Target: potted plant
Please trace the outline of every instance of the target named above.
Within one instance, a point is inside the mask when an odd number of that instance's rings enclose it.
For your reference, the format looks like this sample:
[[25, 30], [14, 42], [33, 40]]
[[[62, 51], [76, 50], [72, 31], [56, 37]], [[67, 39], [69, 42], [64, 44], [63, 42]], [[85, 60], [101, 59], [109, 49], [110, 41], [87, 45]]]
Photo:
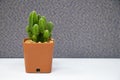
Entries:
[[24, 56], [25, 66], [26, 72], [31, 73], [33, 72], [34, 73], [36, 72], [47, 73], [51, 72], [52, 63], [52, 59], [54, 46], [54, 40], [52, 38], [52, 31], [54, 26], [52, 22], [51, 21], [47, 21], [46, 17], [36, 13], [36, 11], [32, 11], [29, 16], [29, 23], [27, 27], [26, 26], [26, 31], [28, 34], [28, 38], [24, 39], [23, 42]]

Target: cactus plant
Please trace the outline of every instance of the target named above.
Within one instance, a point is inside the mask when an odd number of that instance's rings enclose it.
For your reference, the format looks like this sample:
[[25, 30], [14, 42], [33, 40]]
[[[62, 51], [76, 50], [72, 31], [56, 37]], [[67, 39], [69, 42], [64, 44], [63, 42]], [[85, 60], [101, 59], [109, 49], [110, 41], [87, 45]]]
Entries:
[[32, 11], [29, 16], [29, 23], [26, 27], [26, 32], [28, 33], [29, 39], [30, 39], [36, 42], [47, 42], [51, 39], [52, 35], [52, 32], [54, 25], [51, 21], [47, 21], [46, 17], [45, 16], [41, 16], [41, 15], [36, 13], [36, 11]]

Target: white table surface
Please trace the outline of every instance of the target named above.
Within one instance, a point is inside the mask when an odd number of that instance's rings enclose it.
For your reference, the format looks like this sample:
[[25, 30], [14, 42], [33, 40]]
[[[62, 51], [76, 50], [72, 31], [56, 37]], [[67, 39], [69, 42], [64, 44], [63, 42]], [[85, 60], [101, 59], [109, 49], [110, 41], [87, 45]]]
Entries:
[[90, 59], [74, 58], [54, 58], [53, 61], [52, 73], [26, 73], [25, 71], [24, 62], [23, 58], [17, 58], [19, 59], [14, 58], [10, 59], [4, 58], [0, 58], [0, 80], [120, 80], [120, 59]]

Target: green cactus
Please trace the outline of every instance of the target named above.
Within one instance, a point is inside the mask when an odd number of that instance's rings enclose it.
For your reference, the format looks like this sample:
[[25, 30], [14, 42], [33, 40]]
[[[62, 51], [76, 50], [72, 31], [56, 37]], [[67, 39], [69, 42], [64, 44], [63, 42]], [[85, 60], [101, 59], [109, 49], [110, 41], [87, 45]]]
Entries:
[[48, 22], [45, 16], [41, 16], [41, 15], [36, 13], [36, 11], [32, 11], [29, 16], [29, 23], [27, 27], [26, 25], [26, 32], [28, 33], [28, 37], [32, 40], [36, 42], [47, 42], [51, 39], [52, 35], [52, 32], [54, 25], [51, 21]]
[[31, 12], [29, 16], [29, 27], [30, 29], [33, 25], [33, 12]]
[[38, 16], [36, 12], [35, 11], [31, 12], [33, 13], [33, 23], [36, 24], [38, 23]]
[[45, 29], [45, 20], [41, 17], [39, 20], [39, 24], [38, 22], [39, 26], [40, 32], [43, 33]]
[[49, 39], [50, 34], [48, 30], [45, 30], [43, 34], [44, 41], [48, 41]]
[[41, 17], [40, 13], [39, 15], [38, 13], [38, 22]]
[[49, 32], [52, 32], [52, 30], [54, 26], [54, 25], [51, 21], [47, 23], [47, 25]]

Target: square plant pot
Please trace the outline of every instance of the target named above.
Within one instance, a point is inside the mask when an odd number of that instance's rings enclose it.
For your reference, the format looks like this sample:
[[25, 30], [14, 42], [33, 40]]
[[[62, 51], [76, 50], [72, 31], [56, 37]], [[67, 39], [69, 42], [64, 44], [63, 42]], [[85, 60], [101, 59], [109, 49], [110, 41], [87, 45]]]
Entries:
[[44, 73], [50, 73], [51, 71], [52, 65], [52, 61], [54, 46], [54, 40], [44, 43], [25, 43], [26, 40], [28, 40], [28, 39], [24, 39], [23, 44], [24, 54], [25, 68], [27, 73], [39, 73], [37, 72]]

